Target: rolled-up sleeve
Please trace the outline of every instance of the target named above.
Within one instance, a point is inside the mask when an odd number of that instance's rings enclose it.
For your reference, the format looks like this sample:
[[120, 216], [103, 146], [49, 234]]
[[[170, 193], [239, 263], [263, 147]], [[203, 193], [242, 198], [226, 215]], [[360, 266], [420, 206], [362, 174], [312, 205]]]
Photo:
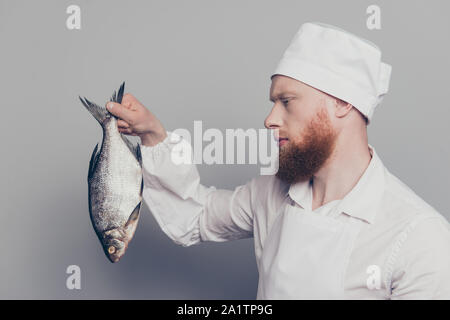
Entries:
[[168, 136], [163, 141], [152, 147], [146, 146], [141, 146], [144, 185], [143, 198], [157, 222], [166, 235], [170, 237], [175, 243], [185, 246], [189, 246], [204, 241], [224, 241], [250, 237], [253, 233], [253, 219], [251, 201], [251, 182], [238, 187], [234, 191], [218, 189], [202, 185], [196, 165], [188, 161], [181, 162], [176, 152], [190, 152], [190, 145], [174, 133], [168, 131]]

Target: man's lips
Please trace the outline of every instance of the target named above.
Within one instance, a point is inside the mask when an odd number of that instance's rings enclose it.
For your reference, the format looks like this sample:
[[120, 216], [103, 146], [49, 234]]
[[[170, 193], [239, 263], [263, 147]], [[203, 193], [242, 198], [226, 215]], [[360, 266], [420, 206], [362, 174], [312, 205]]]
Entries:
[[279, 138], [278, 141], [279, 146], [281, 147], [283, 145], [287, 143], [288, 139], [289, 138]]

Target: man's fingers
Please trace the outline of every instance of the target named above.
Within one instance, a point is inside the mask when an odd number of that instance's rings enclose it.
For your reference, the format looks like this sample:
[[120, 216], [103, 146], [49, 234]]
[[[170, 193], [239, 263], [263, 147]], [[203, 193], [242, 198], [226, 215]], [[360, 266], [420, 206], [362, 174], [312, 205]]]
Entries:
[[132, 117], [133, 119], [132, 112], [134, 112], [126, 108], [120, 104], [113, 102], [108, 102], [106, 106], [107, 110], [117, 117], [122, 119], [129, 123], [132, 122]]
[[131, 108], [132, 105], [130, 100], [128, 99], [125, 100], [123, 99], [121, 104], [126, 108], [128, 109], [132, 109]]
[[132, 130], [128, 128], [119, 128], [119, 132], [122, 133], [132, 135]]
[[130, 106], [134, 103], [139, 102], [133, 95], [129, 93], [125, 93], [122, 100], [122, 104], [128, 105]]
[[137, 108], [141, 105], [142, 105], [132, 94], [128, 93], [126, 93], [123, 98], [122, 103], [126, 108], [133, 110], [137, 110]]
[[119, 119], [117, 122], [119, 128], [129, 128], [129, 124], [126, 121]]

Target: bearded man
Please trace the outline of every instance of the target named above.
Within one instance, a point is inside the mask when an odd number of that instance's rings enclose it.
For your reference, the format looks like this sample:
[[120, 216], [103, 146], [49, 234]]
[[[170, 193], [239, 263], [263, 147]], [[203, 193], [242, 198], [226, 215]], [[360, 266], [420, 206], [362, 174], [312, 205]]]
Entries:
[[120, 118], [118, 124], [121, 133], [140, 136], [142, 144], [144, 186], [143, 197], [163, 231], [177, 243], [186, 246], [206, 241], [224, 241], [254, 236], [255, 252], [259, 274], [257, 299], [450, 299], [450, 229], [447, 220], [386, 169], [373, 146], [368, 144], [367, 129], [375, 108], [380, 104], [388, 90], [392, 67], [381, 61], [381, 52], [376, 45], [336, 27], [321, 23], [305, 23], [300, 28], [287, 49], [271, 78], [270, 99], [274, 104], [264, 126], [275, 131], [279, 144], [279, 169], [275, 175], [257, 177], [232, 191], [202, 186], [195, 164], [174, 164], [170, 154], [178, 140], [174, 133], [165, 131], [159, 120], [132, 95], [126, 94], [121, 104], [111, 103], [107, 105], [109, 111]]

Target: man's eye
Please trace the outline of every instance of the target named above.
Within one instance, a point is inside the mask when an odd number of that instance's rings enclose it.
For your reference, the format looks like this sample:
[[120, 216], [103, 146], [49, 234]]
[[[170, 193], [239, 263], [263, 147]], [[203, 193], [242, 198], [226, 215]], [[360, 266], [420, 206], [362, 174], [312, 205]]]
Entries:
[[283, 104], [283, 105], [287, 106], [287, 105], [289, 101], [290, 100], [284, 99], [286, 100], [281, 100]]

